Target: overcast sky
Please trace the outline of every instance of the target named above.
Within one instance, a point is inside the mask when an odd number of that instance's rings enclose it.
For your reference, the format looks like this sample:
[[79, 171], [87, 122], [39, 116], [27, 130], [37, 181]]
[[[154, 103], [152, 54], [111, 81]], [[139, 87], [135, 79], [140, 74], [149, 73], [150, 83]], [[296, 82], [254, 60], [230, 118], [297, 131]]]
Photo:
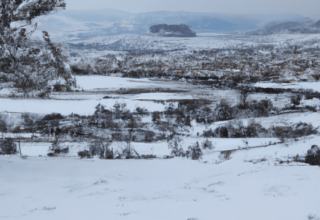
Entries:
[[222, 13], [253, 14], [262, 13], [266, 14], [279, 13], [297, 13], [306, 16], [310, 16], [320, 13], [320, 0], [156, 0], [158, 1], [150, 0], [65, 0], [67, 3], [67, 9], [70, 10], [104, 9], [115, 9], [134, 13], [166, 10], [171, 11], [183, 11], [206, 12]]

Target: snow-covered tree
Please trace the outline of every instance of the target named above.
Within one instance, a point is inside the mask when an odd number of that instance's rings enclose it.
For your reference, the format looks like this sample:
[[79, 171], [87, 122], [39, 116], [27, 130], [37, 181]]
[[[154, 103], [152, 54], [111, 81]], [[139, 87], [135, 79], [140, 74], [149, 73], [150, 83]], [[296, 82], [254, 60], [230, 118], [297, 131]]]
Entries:
[[26, 95], [31, 92], [37, 91], [39, 95], [46, 96], [52, 89], [54, 84], [58, 83], [63, 84], [68, 88], [75, 85], [75, 81], [71, 74], [70, 67], [65, 63], [66, 57], [63, 56], [62, 49], [51, 41], [48, 33], [43, 30], [43, 37], [44, 41], [38, 42], [29, 40], [37, 27], [36, 18], [43, 15], [46, 15], [51, 12], [60, 9], [64, 9], [66, 5], [63, 0], [1, 0], [0, 7], [0, 79], [4, 81], [13, 82], [15, 87], [19, 89]]

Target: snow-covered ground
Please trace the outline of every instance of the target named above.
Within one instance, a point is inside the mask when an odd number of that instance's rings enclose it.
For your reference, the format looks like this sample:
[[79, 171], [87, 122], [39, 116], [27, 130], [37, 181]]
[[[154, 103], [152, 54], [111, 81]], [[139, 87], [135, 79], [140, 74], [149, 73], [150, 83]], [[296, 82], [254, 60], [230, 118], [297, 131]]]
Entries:
[[109, 90], [123, 88], [123, 89], [128, 88], [160, 88], [158, 87], [166, 88], [170, 88], [170, 83], [159, 83], [152, 81], [148, 79], [135, 79], [129, 78], [115, 77], [109, 76], [111, 77], [101, 76], [77, 76], [76, 78], [78, 87], [83, 89], [86, 90], [103, 89], [107, 89]]
[[91, 115], [95, 112], [95, 107], [100, 103], [107, 106], [108, 108], [112, 108], [112, 107], [116, 102], [121, 103], [125, 102], [127, 104], [127, 108], [133, 110], [137, 107], [146, 108], [150, 111], [162, 111], [165, 107], [163, 104], [155, 103], [150, 104], [150, 102], [140, 101], [135, 100], [107, 99], [103, 99], [102, 98], [95, 100], [49, 100], [27, 99], [0, 99], [0, 112], [17, 112], [21, 113], [26, 112], [44, 114], [56, 113], [60, 113], [64, 115], [68, 115], [74, 113], [84, 115]]
[[[178, 158], [167, 160], [160, 159], [152, 160], [105, 160], [95, 159], [30, 157], [23, 159], [18, 156], [0, 156], [0, 205], [1, 209], [0, 218], [5, 219], [80, 219], [137, 219], [141, 220], [158, 219], [186, 220], [194, 219], [201, 220], [220, 219], [231, 220], [238, 219], [255, 220], [286, 219], [295, 220], [306, 219], [310, 215], [320, 215], [319, 204], [320, 191], [316, 189], [320, 183], [320, 177], [319, 168], [296, 163], [280, 165], [275, 160], [279, 151], [290, 151], [299, 152], [313, 141], [308, 141], [291, 147], [279, 146], [241, 151], [231, 155], [231, 159], [218, 164], [208, 159], [215, 157], [214, 153], [205, 156], [202, 162]], [[252, 161], [252, 158], [259, 159], [266, 158], [261, 161]]]
[[[27, 157], [0, 155], [0, 219], [56, 219], [121, 219], [148, 220], [159, 219], [185, 220], [238, 219], [253, 220], [288, 219], [293, 220], [308, 219], [308, 215], [320, 216], [320, 193], [319, 189], [320, 179], [319, 168], [300, 163], [279, 163], [280, 160], [287, 161], [298, 155], [305, 155], [312, 145], [319, 143], [320, 138], [317, 134], [280, 143], [277, 138], [209, 138], [215, 149], [203, 151], [202, 159], [195, 161], [184, 158], [161, 159], [172, 152], [166, 141], [157, 141], [149, 143], [132, 142], [132, 147], [140, 154], [156, 155], [158, 159], [146, 160], [102, 160], [97, 157], [79, 160], [78, 151], [89, 148], [90, 142], [62, 142], [61, 145], [69, 147], [70, 153], [57, 157], [46, 157], [51, 142], [21, 142], [21, 153]], [[94, 76], [76, 76], [79, 91], [70, 93], [60, 92], [53, 93], [50, 99], [12, 99], [7, 97], [14, 89], [8, 88], [0, 89], [0, 116], [8, 119], [11, 129], [22, 124], [21, 114], [26, 112], [43, 115], [52, 113], [92, 115], [99, 103], [105, 105], [110, 110], [116, 102], [127, 104], [127, 108], [132, 111], [137, 107], [145, 108], [151, 112], [164, 110], [169, 101], [200, 99], [212, 101], [212, 112], [214, 104], [226, 99], [232, 106], [239, 104], [239, 91], [226, 89], [221, 90], [180, 81], [166, 81], [162, 79], [137, 79], [112, 76]], [[204, 35], [197, 38], [175, 38], [119, 36], [108, 37], [109, 44], [124, 38], [123, 42], [137, 45], [140, 49], [152, 45], [156, 48], [170, 49], [182, 45], [186, 53], [195, 50], [247, 46], [262, 44], [294, 44], [306, 41], [315, 41], [312, 47], [318, 46], [319, 35], [290, 35], [254, 36], [246, 37], [225, 35], [215, 36]], [[292, 113], [254, 119], [267, 129], [271, 126], [287, 126], [301, 122], [312, 123], [314, 127], [320, 126], [319, 112], [308, 111], [303, 113]], [[221, 121], [208, 125], [192, 120], [192, 127], [185, 130], [181, 146], [185, 151], [191, 145], [197, 142], [201, 143], [207, 139], [200, 137], [204, 130], [216, 128], [230, 121]], [[248, 101], [270, 99], [275, 107], [282, 108], [291, 101], [289, 95], [282, 94], [278, 95], [257, 93], [248, 95]], [[254, 84], [258, 87], [309, 89], [320, 91], [318, 82], [295, 82], [286, 84], [264, 83]], [[310, 105], [319, 110], [320, 102], [318, 98], [311, 100], [302, 100], [302, 105]], [[113, 141], [110, 147], [115, 151], [120, 151], [128, 143]], [[14, 138], [21, 137], [30, 138], [32, 133], [16, 134], [7, 132], [4, 136]], [[89, 38], [82, 41], [89, 43], [106, 40], [101, 38]], [[220, 152], [232, 150], [230, 157], [227, 161]], [[142, 116], [141, 121], [150, 123], [151, 116]], [[101, 56], [100, 52], [85, 51], [92, 55]], [[122, 92], [122, 91], [145, 89], [143, 92]], [[149, 124], [144, 129], [153, 131], [155, 128]], [[240, 120], [246, 125], [253, 118]], [[54, 137], [50, 137], [45, 141], [53, 141]], [[116, 54], [125, 53], [112, 51]]]

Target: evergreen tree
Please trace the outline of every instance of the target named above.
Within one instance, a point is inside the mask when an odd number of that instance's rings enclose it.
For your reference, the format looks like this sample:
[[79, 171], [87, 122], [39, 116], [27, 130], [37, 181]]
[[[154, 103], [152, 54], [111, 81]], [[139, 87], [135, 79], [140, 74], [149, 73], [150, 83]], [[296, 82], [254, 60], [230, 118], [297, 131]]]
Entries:
[[56, 44], [52, 43], [48, 33], [43, 30], [43, 35], [44, 41], [38, 42], [30, 40], [31, 35], [33, 34], [37, 27], [35, 20], [38, 17], [60, 9], [64, 9], [66, 5], [63, 0], [1, 0], [0, 7], [0, 78], [2, 81], [13, 82], [15, 87], [19, 89], [26, 95], [36, 90], [40, 96], [45, 96], [53, 89], [53, 82], [57, 82], [64, 81], [66, 87], [75, 86], [75, 81], [72, 76], [69, 66], [65, 62], [65, 58], [60, 47]]

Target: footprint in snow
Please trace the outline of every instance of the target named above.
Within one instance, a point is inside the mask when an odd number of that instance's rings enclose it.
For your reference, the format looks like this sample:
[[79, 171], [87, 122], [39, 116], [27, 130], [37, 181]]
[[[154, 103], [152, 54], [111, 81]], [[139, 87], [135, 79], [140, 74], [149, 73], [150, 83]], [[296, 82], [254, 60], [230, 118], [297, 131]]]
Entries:
[[48, 207], [44, 206], [42, 209], [42, 210], [51, 211], [56, 209], [56, 207]]
[[289, 187], [290, 186], [276, 184], [274, 185], [268, 185], [268, 183], [265, 187], [264, 191], [264, 195], [271, 196], [275, 196], [273, 197], [280, 196], [285, 197], [289, 196], [293, 196], [297, 194]]

